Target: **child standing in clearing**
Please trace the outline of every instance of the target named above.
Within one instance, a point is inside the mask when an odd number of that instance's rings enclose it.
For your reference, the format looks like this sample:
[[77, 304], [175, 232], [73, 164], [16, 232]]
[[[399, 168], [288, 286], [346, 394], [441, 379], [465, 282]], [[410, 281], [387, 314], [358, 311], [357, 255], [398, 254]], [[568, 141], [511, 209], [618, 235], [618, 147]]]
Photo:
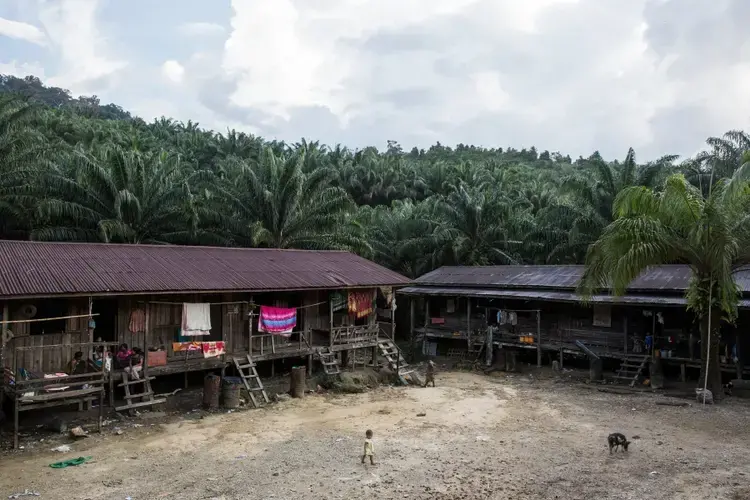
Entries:
[[432, 386], [435, 387], [435, 366], [434, 361], [430, 360], [427, 365], [426, 377], [423, 387], [427, 387], [429, 383], [432, 383]]
[[372, 438], [373, 438], [373, 432], [370, 430], [366, 430], [366, 438], [364, 444], [364, 453], [360, 462], [364, 465], [366, 457], [370, 456], [369, 457], [371, 465], [375, 465], [374, 460], [374, 446]]

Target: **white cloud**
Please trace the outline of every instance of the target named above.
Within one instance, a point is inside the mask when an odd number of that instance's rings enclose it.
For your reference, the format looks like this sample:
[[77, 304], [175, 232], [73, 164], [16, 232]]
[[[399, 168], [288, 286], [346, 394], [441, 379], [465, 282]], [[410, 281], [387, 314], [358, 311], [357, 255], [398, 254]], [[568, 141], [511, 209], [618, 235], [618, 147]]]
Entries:
[[123, 61], [108, 54], [107, 41], [101, 34], [97, 25], [98, 0], [39, 0], [39, 16], [58, 53], [61, 71], [49, 80], [50, 84], [69, 89], [74, 93], [84, 93], [96, 88], [101, 88], [103, 80], [123, 69], [127, 64]]
[[219, 36], [225, 34], [225, 28], [219, 24], [203, 22], [192, 22], [183, 24], [178, 27], [178, 32], [185, 36]]
[[42, 30], [33, 25], [21, 22], [10, 20], [0, 17], [0, 36], [4, 36], [29, 42], [42, 46], [46, 44], [46, 37]]
[[12, 75], [16, 77], [21, 78], [28, 76], [34, 76], [43, 80], [45, 77], [45, 71], [43, 67], [35, 63], [28, 63], [24, 62], [20, 63], [13, 59], [12, 61], [5, 63], [0, 62], [0, 74], [8, 75]]
[[[730, 128], [750, 128], [750, 37], [741, 20], [750, 18], [750, 2], [744, 0], [697, 1], [692, 9], [685, 9], [683, 0], [634, 0], [613, 3], [599, 0], [281, 0], [231, 0], [232, 12], [226, 21], [160, 25], [164, 31], [211, 42], [226, 39], [221, 49], [206, 47], [191, 56], [173, 52], [175, 46], [152, 44], [147, 55], [134, 49], [130, 68], [114, 50], [124, 42], [104, 38], [100, 22], [116, 25], [121, 19], [97, 19], [97, 0], [36, 0], [41, 21], [58, 66], [41, 65], [55, 77], [48, 81], [79, 93], [105, 83], [109, 100], [152, 113], [176, 112], [175, 118], [197, 120], [222, 132], [226, 126], [255, 128], [268, 137], [296, 140], [301, 136], [359, 147], [396, 139], [404, 145], [425, 147], [436, 141], [558, 150], [578, 157], [597, 149], [607, 157], [622, 157], [629, 146], [635, 147], [641, 161], [667, 153], [693, 153], [709, 135], [719, 135]], [[15, 54], [0, 55], [0, 62], [14, 61], [14, 71], [23, 71], [22, 64], [34, 63]], [[185, 0], [185, 5], [206, 7], [202, 0]], [[192, 12], [193, 19], [217, 19]]]
[[162, 73], [167, 79], [173, 83], [182, 83], [185, 72], [185, 68], [177, 61], [173, 60], [168, 60], [163, 63], [162, 68]]

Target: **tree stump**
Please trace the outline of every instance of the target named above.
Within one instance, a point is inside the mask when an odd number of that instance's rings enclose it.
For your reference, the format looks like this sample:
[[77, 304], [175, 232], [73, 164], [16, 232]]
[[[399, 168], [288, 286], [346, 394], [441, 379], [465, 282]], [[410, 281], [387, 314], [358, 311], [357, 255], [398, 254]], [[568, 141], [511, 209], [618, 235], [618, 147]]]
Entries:
[[300, 398], [304, 397], [305, 392], [306, 388], [306, 366], [294, 366], [290, 374], [290, 393], [292, 397], [296, 398]]

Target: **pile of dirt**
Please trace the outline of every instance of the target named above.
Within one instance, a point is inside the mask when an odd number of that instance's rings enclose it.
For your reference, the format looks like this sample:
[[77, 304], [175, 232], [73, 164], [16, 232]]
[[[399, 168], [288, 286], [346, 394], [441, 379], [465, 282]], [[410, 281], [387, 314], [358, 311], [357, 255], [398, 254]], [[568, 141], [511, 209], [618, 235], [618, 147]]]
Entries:
[[353, 372], [345, 372], [335, 375], [328, 375], [319, 380], [319, 385], [330, 391], [344, 393], [362, 393], [377, 387], [380, 383], [380, 378], [378, 373], [370, 369], [366, 369]]

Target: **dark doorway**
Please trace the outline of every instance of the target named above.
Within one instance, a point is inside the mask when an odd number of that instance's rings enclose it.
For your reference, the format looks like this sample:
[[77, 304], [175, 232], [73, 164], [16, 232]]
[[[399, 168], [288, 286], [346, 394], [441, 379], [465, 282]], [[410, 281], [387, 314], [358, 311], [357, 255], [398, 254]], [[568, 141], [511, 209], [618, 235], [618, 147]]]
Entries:
[[93, 316], [96, 324], [94, 335], [94, 339], [100, 338], [106, 342], [113, 342], [117, 340], [117, 323], [118, 307], [116, 299], [94, 299], [92, 306], [92, 313], [99, 316]]

